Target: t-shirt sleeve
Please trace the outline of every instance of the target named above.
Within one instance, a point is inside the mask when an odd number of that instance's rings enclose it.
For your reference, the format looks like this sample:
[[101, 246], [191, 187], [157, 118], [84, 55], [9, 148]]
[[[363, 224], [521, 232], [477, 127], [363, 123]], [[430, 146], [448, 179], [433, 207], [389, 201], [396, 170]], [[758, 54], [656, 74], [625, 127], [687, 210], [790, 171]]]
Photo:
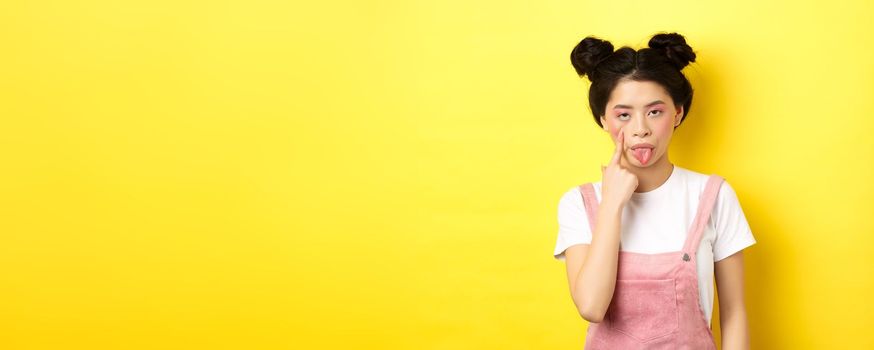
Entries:
[[713, 256], [714, 262], [724, 259], [756, 243], [755, 239], [750, 228], [735, 192], [727, 181], [723, 181], [720, 189], [717, 195], [715, 206], [711, 212], [711, 218], [716, 234], [713, 246]]
[[565, 261], [565, 257], [564, 253], [567, 248], [573, 245], [580, 244], [590, 244], [592, 236], [581, 193], [578, 187], [574, 187], [564, 193], [559, 201], [558, 206], [558, 233], [554, 253], [554, 259]]

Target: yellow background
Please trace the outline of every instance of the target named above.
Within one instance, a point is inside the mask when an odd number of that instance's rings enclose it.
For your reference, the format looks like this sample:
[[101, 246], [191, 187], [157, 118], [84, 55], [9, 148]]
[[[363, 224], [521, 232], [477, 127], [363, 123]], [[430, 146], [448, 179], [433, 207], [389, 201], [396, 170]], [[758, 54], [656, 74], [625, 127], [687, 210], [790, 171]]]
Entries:
[[582, 347], [585, 322], [577, 315], [568, 293], [563, 263], [553, 260], [558, 198], [573, 185], [596, 180], [613, 147], [586, 110], [586, 81], [575, 76], [568, 54], [580, 39], [591, 34], [639, 49], [656, 31], [680, 31], [698, 53], [698, 62], [685, 69], [697, 91], [689, 119], [676, 133], [670, 159], [683, 167], [724, 176], [736, 190], [758, 243], [747, 251], [747, 295], [753, 349], [872, 348], [872, 333], [874, 153], [874, 8], [869, 1], [736, 1], [711, 4], [698, 1], [430, 1], [290, 2], [258, 0], [162, 1], [6, 1], [0, 4], [0, 263], [0, 348], [5, 349], [573, 349]]

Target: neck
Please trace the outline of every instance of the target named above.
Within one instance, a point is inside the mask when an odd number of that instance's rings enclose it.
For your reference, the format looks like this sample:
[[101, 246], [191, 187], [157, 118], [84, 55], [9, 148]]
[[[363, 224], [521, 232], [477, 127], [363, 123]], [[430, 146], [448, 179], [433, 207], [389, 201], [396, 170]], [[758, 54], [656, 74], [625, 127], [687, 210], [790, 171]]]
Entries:
[[622, 166], [632, 173], [635, 174], [638, 179], [638, 186], [635, 191], [639, 193], [648, 192], [653, 190], [665, 183], [672, 173], [674, 165], [671, 164], [666, 153], [664, 156], [657, 160], [657, 162], [648, 167], [637, 167], [630, 164], [625, 158], [621, 159]]

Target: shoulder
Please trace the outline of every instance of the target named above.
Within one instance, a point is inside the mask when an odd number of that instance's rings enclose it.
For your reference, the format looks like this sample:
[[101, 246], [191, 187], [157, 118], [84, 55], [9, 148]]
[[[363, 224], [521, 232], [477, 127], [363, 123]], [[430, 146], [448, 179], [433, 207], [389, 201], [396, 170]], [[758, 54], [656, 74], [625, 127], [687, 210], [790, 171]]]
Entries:
[[735, 191], [731, 184], [724, 178], [717, 193], [716, 200], [717, 204], [721, 209], [726, 210], [740, 210], [739, 200]]
[[734, 189], [727, 179], [723, 176], [718, 174], [707, 174], [684, 168], [679, 168], [684, 179], [687, 183], [688, 188], [693, 189], [696, 194], [700, 197], [705, 191], [710, 178], [716, 176], [721, 180], [714, 199], [713, 208], [711, 211], [711, 218], [718, 220], [720, 217], [724, 217], [736, 215], [742, 211], [737, 195]]
[[710, 175], [703, 173], [687, 168], [674, 165], [677, 175], [678, 179], [680, 179], [679, 183], [688, 188], [697, 190], [697, 192], [702, 192], [705, 188]]
[[676, 170], [682, 183], [689, 189], [693, 189], [699, 194], [704, 192], [708, 182], [711, 177], [716, 176], [722, 180], [719, 190], [717, 193], [717, 198], [724, 192], [729, 191], [733, 192], [725, 177], [718, 174], [709, 174], [678, 166], [675, 165]]
[[584, 228], [587, 221], [585, 206], [579, 186], [574, 186], [563, 193], [558, 203], [558, 217], [559, 223], [562, 227], [577, 230]]
[[588, 184], [592, 185], [594, 191], [600, 199], [600, 190], [602, 181], [598, 180], [600, 181], [584, 182], [580, 183], [569, 188], [561, 194], [561, 201], [570, 201], [579, 200], [582, 204], [582, 187]]
[[560, 213], [565, 212], [565, 213], [570, 212], [584, 213], [586, 209], [584, 201], [582, 187], [588, 184], [592, 185], [596, 201], [600, 202], [601, 194], [600, 196], [601, 181], [595, 182], [587, 182], [572, 186], [562, 193], [558, 205]]
[[563, 192], [560, 198], [560, 202], [565, 202], [572, 199], [574, 195], [579, 193], [579, 186], [573, 186]]

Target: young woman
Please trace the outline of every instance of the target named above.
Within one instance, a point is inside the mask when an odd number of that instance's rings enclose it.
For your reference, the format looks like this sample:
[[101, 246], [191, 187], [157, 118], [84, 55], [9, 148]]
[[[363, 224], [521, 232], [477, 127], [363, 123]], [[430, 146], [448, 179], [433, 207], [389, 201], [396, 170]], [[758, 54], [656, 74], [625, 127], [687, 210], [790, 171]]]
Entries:
[[707, 175], [674, 165], [668, 158], [668, 149], [674, 130], [686, 119], [692, 103], [692, 87], [681, 70], [697, 57], [680, 33], [662, 33], [652, 37], [647, 48], [635, 50], [626, 46], [614, 51], [611, 43], [592, 36], [585, 38], [571, 51], [571, 62], [577, 74], [590, 78], [589, 103], [595, 122], [614, 140], [615, 150], [608, 165], [602, 167], [602, 180], [573, 187], [562, 196], [558, 206], [559, 233], [554, 252], [555, 259], [565, 260], [571, 296], [581, 316], [589, 322], [585, 344], [585, 349], [716, 349], [711, 327], [714, 274], [719, 294], [722, 349], [747, 349], [749, 345], [743, 286], [743, 249], [756, 243], [734, 191], [719, 175]]

